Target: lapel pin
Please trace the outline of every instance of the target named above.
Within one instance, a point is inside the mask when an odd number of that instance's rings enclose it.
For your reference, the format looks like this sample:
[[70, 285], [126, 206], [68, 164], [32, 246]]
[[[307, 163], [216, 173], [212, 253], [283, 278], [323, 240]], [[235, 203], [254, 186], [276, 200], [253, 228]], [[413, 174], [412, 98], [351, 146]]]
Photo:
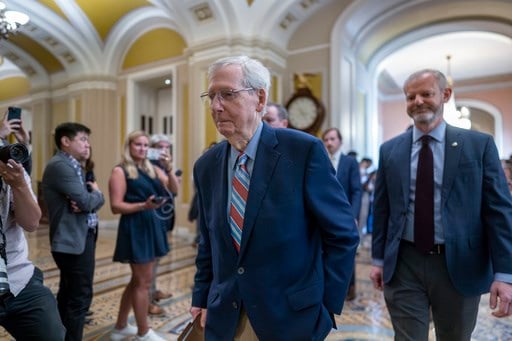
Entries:
[[457, 147], [458, 145], [458, 143], [456, 142], [454, 142], [450, 145], [453, 147]]

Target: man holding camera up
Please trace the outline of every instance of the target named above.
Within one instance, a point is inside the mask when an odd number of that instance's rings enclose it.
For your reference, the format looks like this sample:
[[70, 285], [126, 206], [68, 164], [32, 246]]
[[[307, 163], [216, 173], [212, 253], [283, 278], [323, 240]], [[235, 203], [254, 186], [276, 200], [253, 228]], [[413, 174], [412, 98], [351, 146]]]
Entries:
[[24, 128], [21, 116], [22, 109], [18, 107], [9, 107], [7, 111], [0, 122], [0, 146], [5, 146], [9, 144], [8, 137], [13, 134], [17, 142], [22, 145], [26, 147], [29, 153], [29, 157], [21, 163], [29, 175], [31, 174], [32, 162], [30, 155], [30, 137], [28, 132]]
[[[86, 182], [81, 165], [90, 155], [90, 148], [89, 139], [90, 129], [79, 123], [70, 122], [60, 124], [55, 130], [55, 143], [59, 150], [48, 163], [43, 174], [42, 184], [44, 199], [47, 204], [50, 224], [50, 239], [52, 255], [60, 271], [59, 291], [57, 297], [59, 311], [64, 324], [67, 330], [66, 340], [81, 340], [85, 321], [85, 317], [92, 301], [93, 278], [94, 274], [96, 238], [98, 223], [96, 212], [104, 203], [104, 198], [96, 182]], [[90, 184], [91, 192], [86, 188]]]
[[[31, 186], [31, 182], [21, 163], [14, 160], [8, 153], [10, 146], [5, 146], [1, 148], [0, 167], [0, 323], [16, 340], [64, 340], [65, 331], [58, 313], [56, 302], [50, 290], [43, 285], [43, 274], [28, 258], [28, 246], [23, 229], [29, 233], [38, 229], [41, 212]], [[23, 155], [19, 155], [21, 161], [29, 157], [27, 149], [22, 149]], [[0, 131], [3, 139], [7, 136], [4, 129], [6, 114]]]

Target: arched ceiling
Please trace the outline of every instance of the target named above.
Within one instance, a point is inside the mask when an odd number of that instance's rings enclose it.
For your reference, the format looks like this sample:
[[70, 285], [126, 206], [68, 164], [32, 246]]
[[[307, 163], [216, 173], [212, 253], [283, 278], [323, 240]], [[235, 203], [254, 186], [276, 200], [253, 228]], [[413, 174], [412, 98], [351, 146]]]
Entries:
[[[309, 18], [333, 4], [341, 4], [340, 0], [3, 0], [7, 8], [28, 13], [31, 19], [18, 35], [7, 41], [0, 41], [0, 52], [7, 60], [0, 68], [0, 81], [10, 77], [28, 77], [32, 88], [58, 81], [91, 75], [115, 76], [125, 68], [153, 60], [146, 53], [136, 54], [136, 46], [158, 46], [159, 40], [166, 36], [166, 44], [177, 45], [177, 49], [169, 47], [159, 58], [171, 57], [184, 50], [193, 51], [204, 47], [236, 40], [263, 41], [286, 55], [290, 39], [301, 25], [307, 25]], [[343, 39], [356, 53], [356, 59], [371, 70], [378, 63], [380, 72], [396, 85], [400, 85], [403, 75], [422, 66], [425, 62], [444, 71], [446, 67], [445, 54], [452, 53], [452, 76], [456, 80], [474, 77], [469, 71], [479, 70], [478, 78], [512, 73], [512, 58], [504, 59], [503, 55], [510, 56], [512, 31], [512, 1], [508, 0], [342, 0], [346, 7], [341, 15], [345, 33]], [[482, 36], [480, 32], [494, 32], [504, 39], [496, 39]], [[406, 45], [419, 46], [430, 46], [425, 50], [407, 50]], [[475, 48], [476, 42], [485, 44], [485, 57], [482, 49]], [[461, 35], [440, 36], [454, 31]]]
[[433, 68], [447, 73], [447, 55], [451, 55], [451, 76], [456, 84], [468, 84], [476, 80], [487, 80], [512, 79], [512, 0], [389, 0], [377, 2], [370, 0], [357, 1], [346, 14], [345, 33], [344, 38], [356, 52], [358, 58], [370, 72], [375, 72], [382, 76], [381, 89], [400, 91], [406, 76], [421, 68]]
[[[8, 9], [24, 12], [30, 16], [30, 22], [7, 41], [0, 41], [0, 54], [10, 61], [35, 84], [46, 84], [50, 79], [71, 78], [88, 74], [116, 75], [123, 66], [134, 64], [132, 52], [128, 64], [124, 61], [129, 49], [140, 37], [145, 36], [148, 42], [147, 33], [154, 30], [160, 32], [152, 35], [156, 38], [175, 36], [176, 41], [165, 41], [170, 45], [192, 47], [225, 39], [249, 38], [254, 39], [263, 29], [276, 46], [282, 46], [281, 41], [287, 39], [299, 23], [324, 5], [336, 0], [282, 0], [278, 1], [258, 0], [238, 0], [234, 1], [216, 0], [193, 1], [171, 0], [3, 0]], [[5, 67], [0, 66], [0, 79], [5, 78], [7, 68], [13, 64], [5, 63]], [[152, 41], [148, 46], [165, 45], [160, 42]], [[280, 34], [271, 34], [271, 30], [277, 30]], [[148, 61], [147, 55], [141, 61]]]

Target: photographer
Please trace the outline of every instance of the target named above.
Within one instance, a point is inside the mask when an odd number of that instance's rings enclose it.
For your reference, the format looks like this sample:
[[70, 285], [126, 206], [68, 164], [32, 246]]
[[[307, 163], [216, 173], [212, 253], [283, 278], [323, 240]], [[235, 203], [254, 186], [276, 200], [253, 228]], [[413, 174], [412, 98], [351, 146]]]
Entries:
[[[8, 140], [9, 136], [13, 134], [17, 141], [25, 146], [31, 152], [30, 137], [28, 133], [24, 128], [22, 123], [21, 114], [21, 109], [14, 107], [9, 107], [9, 110], [5, 112], [3, 117], [0, 123], [0, 147], [5, 146], [11, 144]], [[32, 165], [31, 155], [22, 163], [24, 168], [30, 176], [31, 173]], [[13, 109], [18, 111], [18, 115], [12, 116]]]
[[[150, 141], [151, 148], [157, 152], [155, 156], [149, 157], [152, 164], [160, 168], [167, 175], [169, 183], [169, 199], [166, 203], [160, 210], [163, 226], [166, 232], [169, 232], [173, 230], [175, 222], [175, 214], [174, 199], [178, 193], [179, 185], [179, 181], [178, 177], [172, 168], [171, 142], [167, 136], [163, 134], [155, 134], [151, 136]], [[148, 314], [153, 315], [160, 315], [164, 313], [164, 309], [158, 305], [158, 301], [172, 297], [172, 294], [157, 289], [156, 284], [157, 271], [159, 260], [157, 258], [153, 269], [151, 285], [149, 292], [149, 298], [150, 302], [148, 308]]]
[[21, 164], [11, 159], [7, 160], [0, 158], [0, 178], [1, 182], [0, 201], [0, 248], [5, 252], [0, 252], [0, 276], [6, 280], [1, 280], [0, 313], [0, 324], [17, 340], [64, 340], [65, 330], [59, 315], [55, 298], [49, 289], [43, 285], [43, 274], [28, 258], [28, 246], [23, 230], [30, 232], [34, 231], [38, 228], [41, 212], [31, 187], [30, 179]]

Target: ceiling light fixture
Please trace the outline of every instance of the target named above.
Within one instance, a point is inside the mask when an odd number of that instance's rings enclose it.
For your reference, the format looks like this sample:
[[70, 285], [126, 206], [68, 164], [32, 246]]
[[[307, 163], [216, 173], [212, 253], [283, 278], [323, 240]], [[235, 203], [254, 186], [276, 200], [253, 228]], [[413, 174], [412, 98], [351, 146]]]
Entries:
[[29, 20], [29, 16], [26, 14], [21, 12], [9, 10], [5, 10], [7, 5], [0, 1], [0, 39], [4, 39], [7, 40], [11, 34], [15, 34], [21, 25], [25, 25]]
[[447, 78], [448, 86], [452, 88], [452, 92], [448, 102], [444, 104], [443, 116], [446, 122], [451, 125], [462, 128], [466, 129], [470, 129], [471, 127], [470, 112], [468, 108], [463, 106], [458, 111], [456, 106], [453, 85], [453, 80], [451, 76], [451, 55], [446, 55], [447, 63], [447, 72], [446, 76]]

